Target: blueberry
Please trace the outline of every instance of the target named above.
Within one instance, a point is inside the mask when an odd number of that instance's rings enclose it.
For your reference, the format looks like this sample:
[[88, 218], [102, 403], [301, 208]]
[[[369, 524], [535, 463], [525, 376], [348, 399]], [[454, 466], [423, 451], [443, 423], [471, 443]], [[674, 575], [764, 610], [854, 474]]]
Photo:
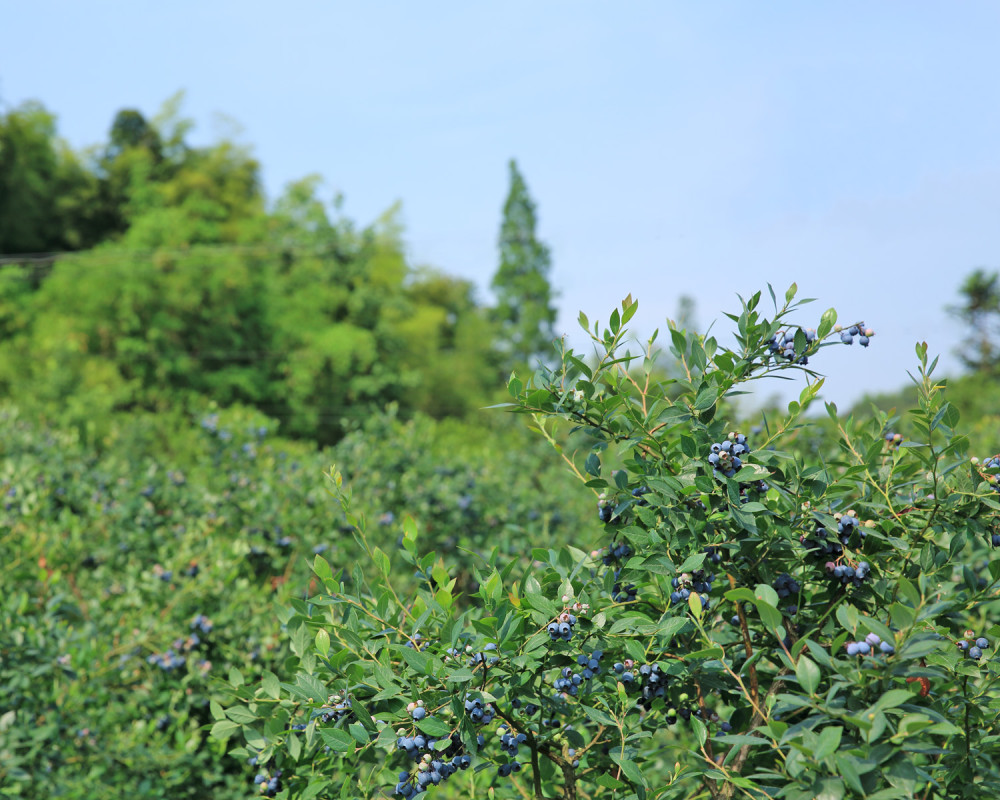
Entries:
[[974, 646], [969, 649], [968, 654], [973, 660], [977, 660], [982, 657], [982, 650], [978, 647]]
[[988, 648], [989, 644], [988, 640], [984, 637], [979, 637], [975, 643], [978, 648], [983, 649]]

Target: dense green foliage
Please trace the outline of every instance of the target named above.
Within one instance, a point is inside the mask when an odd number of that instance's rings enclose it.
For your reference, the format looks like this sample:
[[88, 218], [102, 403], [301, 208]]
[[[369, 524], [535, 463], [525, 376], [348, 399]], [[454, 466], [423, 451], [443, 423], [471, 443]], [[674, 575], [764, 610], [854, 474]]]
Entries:
[[[226, 699], [217, 687], [222, 679], [255, 683], [269, 673], [285, 676], [290, 651], [273, 608], [313, 592], [307, 562], [321, 551], [349, 583], [352, 569], [366, 557], [323, 488], [322, 471], [331, 462], [350, 464], [359, 484], [355, 502], [377, 523], [371, 539], [402, 567], [396, 548], [406, 518], [419, 520], [441, 557], [466, 574], [467, 589], [474, 590], [473, 567], [490, 554], [496, 541], [507, 541], [506, 552], [526, 539], [541, 544], [583, 523], [571, 507], [581, 507], [579, 490], [555, 468], [538, 468], [540, 443], [490, 424], [488, 438], [470, 426], [378, 416], [350, 432], [335, 449], [323, 451], [274, 436], [274, 421], [241, 410], [207, 413], [198, 421], [177, 421], [174, 436], [187, 450], [185, 459], [154, 457], [149, 444], [120, 437], [114, 450], [98, 457], [74, 435], [38, 427], [8, 409], [0, 426], [0, 583], [5, 587], [0, 612], [0, 796], [85, 798], [128, 794], [137, 797], [244, 797], [253, 774], [207, 738], [213, 702]], [[419, 584], [412, 570], [398, 575], [400, 589]], [[211, 620], [210, 630], [193, 623], [200, 614]], [[537, 491], [539, 481], [553, 488], [548, 496]]]

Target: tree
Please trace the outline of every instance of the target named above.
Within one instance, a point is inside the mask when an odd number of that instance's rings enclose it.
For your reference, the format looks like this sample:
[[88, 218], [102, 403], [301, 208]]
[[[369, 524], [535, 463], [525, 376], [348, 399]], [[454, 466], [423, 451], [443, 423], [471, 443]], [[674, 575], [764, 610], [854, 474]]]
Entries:
[[970, 329], [956, 352], [965, 366], [978, 372], [993, 372], [1000, 363], [1000, 348], [997, 343], [997, 338], [1000, 333], [1000, 274], [996, 271], [989, 273], [980, 267], [967, 276], [959, 290], [963, 300], [960, 305], [948, 307], [948, 312], [963, 322]]
[[38, 103], [28, 102], [0, 117], [0, 253], [31, 253], [88, 247], [95, 242], [90, 213], [96, 191], [96, 179], [84, 169], [75, 156], [56, 136], [55, 117]]
[[531, 366], [534, 361], [546, 361], [552, 351], [556, 310], [553, 304], [553, 292], [549, 280], [551, 258], [549, 249], [536, 235], [537, 222], [535, 205], [515, 161], [509, 162], [510, 188], [505, 202], [498, 244], [500, 263], [492, 282], [497, 299], [495, 316], [501, 327], [499, 346], [508, 358], [504, 368]]

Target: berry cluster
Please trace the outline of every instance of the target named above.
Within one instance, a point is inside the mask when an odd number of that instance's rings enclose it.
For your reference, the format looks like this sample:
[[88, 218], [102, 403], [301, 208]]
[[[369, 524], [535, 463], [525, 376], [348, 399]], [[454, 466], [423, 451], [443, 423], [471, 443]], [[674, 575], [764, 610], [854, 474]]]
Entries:
[[[635, 662], [631, 659], [613, 664], [613, 670], [619, 675], [619, 679], [628, 691], [639, 691], [640, 699], [637, 704], [643, 709], [648, 710], [656, 698], [666, 698], [667, 676], [661, 670], [659, 664], [644, 664], [635, 669]], [[678, 712], [671, 705], [667, 713], [668, 722], [675, 722]], [[681, 717], [687, 720], [690, 716], [690, 710], [682, 709]], [[682, 703], [687, 699], [687, 695], [681, 695]]]
[[[795, 330], [778, 330], [769, 343], [770, 354], [779, 355], [789, 361], [794, 361], [794, 363], [804, 365], [808, 363], [808, 359], [804, 353], [797, 354], [795, 348]], [[815, 329], [802, 329], [808, 344], [816, 341], [817, 335]]]
[[524, 743], [527, 739], [526, 734], [522, 733], [513, 734], [504, 724], [498, 727], [497, 732], [500, 738], [500, 749], [512, 757], [516, 757], [518, 753], [519, 745]]
[[[488, 656], [483, 652], [479, 652], [473, 654], [468, 660], [468, 667], [474, 667], [480, 665], [492, 666], [498, 663], [500, 659], [499, 656], [494, 655]], [[484, 651], [489, 652], [495, 652], [498, 646], [494, 643], [487, 643], [484, 647]], [[471, 646], [466, 646], [466, 653], [472, 650]]]
[[957, 647], [965, 653], [967, 657], [973, 660], [979, 660], [983, 655], [983, 651], [989, 647], [989, 641], [984, 637], [979, 637], [970, 645], [969, 640], [976, 634], [972, 631], [966, 631], [966, 639], [961, 640], [956, 643]]
[[406, 800], [426, 791], [430, 785], [436, 785], [446, 780], [460, 770], [467, 769], [471, 764], [471, 757], [467, 755], [454, 755], [448, 761], [429, 753], [425, 753], [421, 758], [414, 776], [407, 771], [400, 772], [398, 776], [399, 780], [395, 787], [395, 794], [399, 795]]
[[418, 732], [411, 736], [406, 736], [404, 729], [398, 729], [397, 749], [403, 750], [409, 757], [415, 761], [421, 759], [423, 755], [436, 751], [437, 739], [430, 738]]
[[772, 587], [777, 593], [779, 598], [786, 598], [792, 595], [797, 595], [800, 591], [800, 586], [788, 573], [783, 573], [773, 582]]
[[838, 523], [837, 540], [831, 541], [828, 537], [828, 533], [823, 523], [817, 519], [815, 523], [814, 535], [810, 537], [801, 537], [800, 541], [813, 557], [826, 561], [837, 560], [843, 555], [844, 546], [850, 543], [851, 534], [856, 531], [862, 541], [866, 536], [865, 526], [871, 526], [873, 522], [867, 522], [861, 525], [855, 510], [852, 509], [843, 514], [838, 513], [833, 516]]
[[201, 630], [203, 634], [210, 634], [213, 628], [212, 620], [203, 614], [198, 614], [192, 621], [190, 624], [191, 629], [193, 630], [197, 628]]
[[852, 641], [846, 643], [846, 651], [849, 656], [866, 656], [874, 653], [876, 648], [882, 653], [886, 655], [891, 655], [895, 653], [895, 648], [893, 644], [887, 641], [883, 641], [877, 634], [869, 633], [864, 640], [858, 642]]
[[825, 567], [828, 574], [839, 580], [842, 585], [852, 584], [857, 587], [861, 586], [870, 573], [870, 565], [866, 562], [862, 561], [855, 567], [842, 564], [837, 564], [831, 561], [826, 563]]
[[608, 566], [623, 561], [632, 555], [633, 551], [631, 547], [627, 542], [621, 541], [614, 542], [609, 546], [602, 559], [603, 565]]
[[712, 443], [708, 460], [713, 468], [713, 474], [717, 476], [720, 472], [727, 477], [733, 477], [742, 466], [742, 460], [740, 456], [744, 455], [750, 451], [746, 436], [741, 433], [731, 432], [722, 442]]
[[478, 698], [469, 699], [468, 696], [464, 702], [465, 709], [471, 721], [476, 725], [486, 725], [493, 721], [495, 714], [495, 710], [491, 703], [484, 704], [482, 700]]
[[648, 505], [648, 501], [643, 498], [643, 495], [648, 494], [651, 490], [645, 486], [641, 486], [632, 490], [631, 495], [637, 499], [636, 505], [642, 507]]
[[889, 432], [885, 434], [886, 446], [891, 449], [898, 449], [903, 441], [903, 437], [900, 433]]
[[617, 603], [634, 602], [637, 598], [637, 587], [632, 583], [622, 584], [619, 580], [620, 570], [616, 569], [614, 573], [615, 582], [612, 588], [612, 599]]
[[864, 328], [864, 321], [845, 329], [838, 325], [834, 330], [840, 333], [841, 340], [844, 344], [851, 345], [854, 343], [854, 337], [858, 336], [858, 343], [863, 347], [868, 347], [870, 340], [875, 334], [872, 328]]
[[539, 711], [539, 706], [533, 703], [523, 704], [520, 698], [515, 697], [511, 702], [511, 705], [514, 710], [521, 711], [528, 716], [532, 716]]
[[609, 503], [606, 492], [601, 492], [598, 499], [599, 519], [604, 523], [610, 523], [613, 517], [614, 509], [613, 501]]
[[323, 723], [335, 723], [351, 713], [351, 704], [350, 699], [344, 699], [339, 695], [330, 695], [326, 704], [316, 713]]
[[[163, 670], [169, 672], [182, 666], [186, 663], [186, 655], [192, 653], [203, 643], [197, 633], [192, 633], [185, 637], [178, 637], [172, 642], [172, 646], [162, 653], [155, 653], [147, 657], [147, 663], [158, 666]], [[192, 630], [199, 630], [206, 636], [213, 630], [213, 623], [208, 617], [199, 613], [192, 621], [190, 625]], [[210, 662], [203, 660], [198, 663], [203, 672], [210, 668]]]
[[158, 666], [163, 670], [168, 672], [186, 664], [186, 658], [175, 653], [173, 649], [168, 649], [163, 653], [153, 654], [147, 657], [147, 663]]
[[259, 786], [260, 795], [267, 797], [274, 797], [280, 789], [280, 778], [282, 774], [282, 770], [275, 770], [272, 772], [262, 771], [255, 776], [254, 780], [254, 784]]
[[498, 768], [498, 775], [501, 777], [507, 777], [513, 772], [519, 772], [522, 767], [521, 763], [515, 760], [509, 763], [500, 764]]
[[839, 540], [829, 540], [827, 530], [821, 522], [817, 521], [813, 536], [809, 537], [801, 536], [800, 541], [806, 549], [808, 554], [815, 558], [824, 560], [841, 558], [844, 548]]
[[691, 573], [685, 573], [672, 579], [671, 585], [674, 589], [670, 596], [671, 604], [678, 604], [687, 601], [693, 591], [697, 593], [705, 611], [709, 610], [710, 604], [708, 596], [715, 578], [714, 574], [707, 573], [703, 570], [698, 570]]
[[866, 531], [860, 525], [856, 510], [850, 509], [844, 514], [835, 514], [834, 517], [838, 523], [838, 535], [842, 544], [848, 545], [851, 533], [858, 531], [859, 535], [862, 540], [866, 537]]
[[[1000, 454], [996, 454], [987, 459], [983, 464], [983, 468], [987, 470], [1000, 470]], [[1000, 492], [1000, 480], [995, 476], [991, 475], [986, 478], [991, 484], [994, 491]]]
[[[551, 640], [554, 642], [559, 640], [568, 641], [572, 638], [573, 633], [573, 629], [577, 622], [577, 617], [568, 611], [563, 611], [558, 618], [547, 626], [547, 630]], [[585, 606], [579, 603], [574, 603], [571, 610], [578, 611], [585, 610]]]
[[580, 654], [577, 658], [577, 664], [584, 668], [579, 672], [575, 672], [569, 667], [564, 667], [554, 682], [557, 697], [564, 693], [574, 697], [578, 695], [580, 687], [584, 682], [589, 680], [601, 672], [600, 660], [603, 656], [603, 650], [594, 650], [589, 657], [585, 654]]

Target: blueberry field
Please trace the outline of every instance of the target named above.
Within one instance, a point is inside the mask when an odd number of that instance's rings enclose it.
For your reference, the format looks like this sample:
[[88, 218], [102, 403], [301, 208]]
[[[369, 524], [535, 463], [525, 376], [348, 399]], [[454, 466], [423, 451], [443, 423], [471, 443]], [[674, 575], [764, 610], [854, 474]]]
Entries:
[[[844, 312], [770, 285], [733, 301], [706, 330], [693, 323], [690, 302], [651, 334], [638, 331], [631, 294], [593, 321], [580, 312], [577, 338], [557, 335], [551, 252], [537, 235], [536, 208], [516, 161], [509, 162], [490, 304], [479, 300], [473, 282], [411, 263], [396, 212], [359, 227], [308, 178], [266, 203], [253, 156], [231, 142], [195, 147], [174, 104], [153, 122], [132, 108], [117, 113], [106, 144], [76, 153], [55, 137], [54, 116], [32, 103], [0, 113], [0, 183], [18, 202], [1, 208], [0, 328], [0, 798], [45, 798], [468, 798], [596, 800], [944, 800], [1000, 797], [1000, 422], [996, 407], [1000, 274], [977, 270], [963, 282], [955, 315], [968, 329], [958, 378], [942, 376], [937, 355], [921, 340], [899, 372], [900, 391], [841, 408], [828, 400], [824, 372], [833, 351], [864, 363], [889, 338], [862, 297]], [[794, 398], [767, 400], [774, 378], [794, 380]]]
[[510, 439], [511, 452], [466, 447], [461, 454], [436, 452], [434, 423], [402, 422], [389, 415], [376, 418], [333, 450], [320, 450], [278, 438], [260, 415], [236, 411], [208, 413], [191, 421], [189, 457], [183, 460], [96, 455], [69, 435], [29, 422], [12, 409], [4, 409], [2, 432], [2, 637], [0, 641], [3, 713], [0, 725], [0, 782], [6, 797], [87, 797], [125, 794], [147, 797], [246, 797], [252, 788], [253, 769], [212, 738], [209, 729], [231, 683], [250, 685], [286, 673], [294, 644], [279, 610], [318, 591], [309, 563], [320, 553], [348, 585], [362, 579], [356, 569], [367, 561], [338, 505], [331, 500], [324, 474], [335, 459], [358, 478], [355, 502], [372, 521], [372, 542], [386, 553], [401, 592], [417, 586], [423, 575], [398, 555], [406, 519], [418, 516], [437, 558], [426, 573], [449, 567], [472, 590], [476, 563], [496, 552], [517, 560], [526, 541], [542, 547], [584, 525], [586, 504], [564, 502], [581, 492], [553, 465], [539, 469], [538, 445], [525, 437]]

